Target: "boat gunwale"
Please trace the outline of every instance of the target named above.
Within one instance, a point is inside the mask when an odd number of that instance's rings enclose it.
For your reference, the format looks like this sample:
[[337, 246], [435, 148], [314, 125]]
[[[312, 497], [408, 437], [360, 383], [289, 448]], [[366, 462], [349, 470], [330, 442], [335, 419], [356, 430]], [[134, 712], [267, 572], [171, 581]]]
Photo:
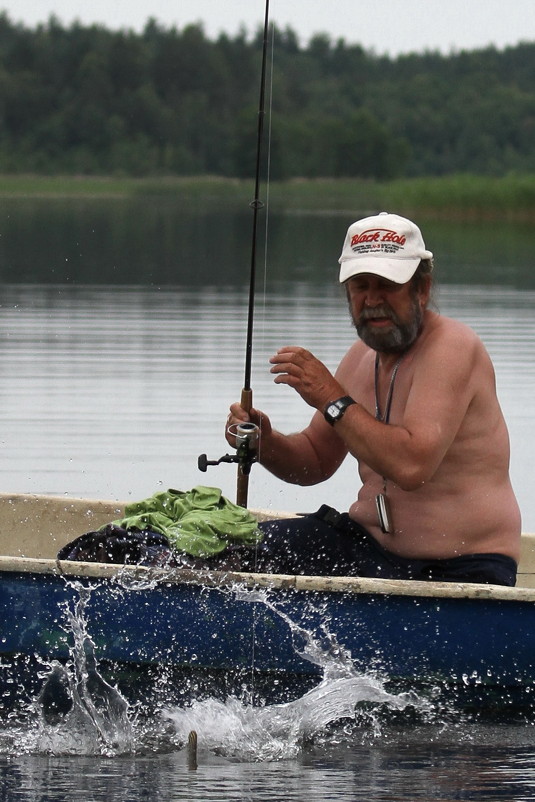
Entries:
[[193, 585], [209, 587], [226, 587], [240, 585], [251, 588], [258, 587], [273, 589], [357, 595], [404, 596], [420, 598], [431, 598], [500, 601], [535, 602], [535, 589], [528, 588], [455, 582], [440, 582], [409, 580], [392, 580], [358, 577], [314, 576], [272, 574], [230, 571], [211, 571], [200, 569], [170, 568], [74, 561], [40, 558], [0, 556], [0, 573], [39, 574], [78, 578], [153, 582], [157, 585]]
[[[532, 562], [535, 551], [535, 535], [523, 535], [526, 555], [530, 555], [529, 565], [520, 570], [516, 587], [458, 582], [443, 582], [339, 576], [308, 576], [200, 569], [151, 567], [145, 566], [59, 560], [54, 556], [23, 556], [11, 553], [0, 554], [0, 573], [43, 574], [103, 580], [116, 580], [152, 582], [170, 585], [186, 584], [209, 587], [230, 587], [236, 585], [312, 592], [323, 592], [348, 595], [407, 596], [418, 598], [438, 598], [528, 602], [535, 602], [535, 587], [531, 587], [531, 579], [535, 572], [535, 566]], [[0, 503], [10, 510], [17, 527], [29, 528], [33, 537], [39, 534], [48, 537], [53, 533], [58, 536], [57, 548], [65, 541], [49, 523], [58, 516], [63, 527], [63, 537], [68, 538], [67, 532], [77, 531], [72, 522], [79, 517], [89, 525], [98, 526], [124, 511], [125, 501], [92, 499], [52, 495], [0, 492]], [[259, 521], [275, 518], [299, 517], [299, 513], [252, 509], [252, 513]], [[29, 548], [33, 541], [28, 540], [24, 543], [17, 543], [17, 549]], [[528, 578], [530, 585], [521, 585]]]

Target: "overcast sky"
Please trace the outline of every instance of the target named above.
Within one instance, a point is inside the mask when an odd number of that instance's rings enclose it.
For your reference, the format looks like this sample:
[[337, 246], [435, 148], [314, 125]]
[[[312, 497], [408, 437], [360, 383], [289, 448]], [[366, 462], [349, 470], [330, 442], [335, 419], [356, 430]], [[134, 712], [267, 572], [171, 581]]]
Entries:
[[[535, 0], [372, 0], [270, 0], [270, 18], [281, 28], [290, 26], [305, 45], [313, 33], [326, 32], [334, 39], [341, 37], [348, 42], [357, 43], [380, 54], [391, 54], [437, 50], [446, 53], [455, 50], [480, 48], [492, 44], [502, 47], [524, 41], [535, 41]], [[140, 32], [151, 15], [166, 27], [174, 25], [181, 29], [187, 24], [202, 21], [207, 37], [215, 38], [222, 30], [234, 35], [243, 23], [249, 33], [255, 31], [264, 19], [264, 0], [149, 0], [39, 0], [0, 0], [0, 6], [14, 22], [22, 22], [31, 27], [46, 21], [52, 13], [65, 25], [77, 20], [84, 24], [100, 23], [111, 29], [129, 28]]]

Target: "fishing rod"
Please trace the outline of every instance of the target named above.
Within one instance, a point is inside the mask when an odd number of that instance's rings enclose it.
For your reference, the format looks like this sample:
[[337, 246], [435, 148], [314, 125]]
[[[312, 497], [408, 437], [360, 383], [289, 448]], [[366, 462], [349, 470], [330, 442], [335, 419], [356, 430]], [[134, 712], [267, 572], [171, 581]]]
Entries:
[[[264, 23], [257, 128], [255, 180], [254, 197], [250, 204], [253, 213], [247, 326], [245, 357], [244, 381], [240, 403], [245, 412], [250, 412], [252, 405], [252, 393], [251, 382], [256, 274], [257, 237], [259, 213], [265, 204], [260, 200], [260, 178], [262, 158], [262, 147], [265, 111], [265, 90], [269, 19], [269, 0], [265, 0], [265, 12]], [[249, 472], [257, 457], [256, 453], [259, 435], [258, 427], [251, 423], [242, 423], [235, 428], [237, 451], [236, 455], [226, 455], [217, 460], [209, 461], [204, 453], [198, 460], [198, 466], [201, 471], [206, 471], [208, 465], [216, 465], [222, 462], [237, 462], [237, 482], [236, 503], [240, 506], [247, 507]]]

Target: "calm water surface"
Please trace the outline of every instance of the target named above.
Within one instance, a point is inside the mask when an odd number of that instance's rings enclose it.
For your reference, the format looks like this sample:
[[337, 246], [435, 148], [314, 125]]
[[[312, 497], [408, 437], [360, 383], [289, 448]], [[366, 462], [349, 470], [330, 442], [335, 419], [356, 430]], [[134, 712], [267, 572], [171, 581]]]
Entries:
[[[178, 209], [168, 204], [134, 205], [41, 204], [34, 202], [0, 206], [0, 449], [0, 487], [5, 490], [136, 500], [163, 488], [212, 484], [234, 499], [235, 469], [225, 464], [202, 474], [197, 469], [197, 456], [205, 451], [212, 460], [228, 452], [222, 429], [229, 403], [239, 398], [243, 381], [248, 261], [247, 216]], [[53, 740], [36, 743], [31, 723], [5, 720], [0, 737], [1, 800], [29, 800], [232, 800], [526, 800], [535, 798], [535, 732], [531, 717], [498, 725], [455, 717], [429, 723], [380, 724], [319, 731], [308, 743], [284, 745], [286, 759], [258, 760], [250, 750], [252, 717], [220, 709], [217, 722], [230, 721], [221, 733], [199, 707], [197, 729], [210, 733], [210, 747], [201, 741], [198, 771], [188, 771], [184, 751], [155, 737], [135, 742], [131, 753], [96, 754], [81, 741], [77, 754], [69, 754]], [[465, 321], [481, 335], [495, 363], [499, 396], [508, 422], [512, 446], [512, 476], [527, 530], [535, 531], [534, 457], [535, 435], [535, 282], [531, 264], [535, 238], [529, 227], [455, 226], [435, 224], [423, 228], [429, 246], [437, 255], [440, 311]], [[336, 280], [336, 260], [345, 230], [355, 216], [280, 215], [271, 221], [267, 275], [259, 281], [253, 360], [254, 404], [270, 413], [276, 427], [288, 432], [304, 426], [311, 412], [292, 390], [272, 384], [267, 359], [281, 344], [305, 345], [333, 368], [354, 337]], [[356, 469], [349, 459], [335, 477], [318, 488], [301, 489], [283, 485], [254, 465], [248, 494], [251, 506], [302, 511], [325, 501], [346, 510], [358, 488]], [[244, 747], [228, 755], [229, 730]]]

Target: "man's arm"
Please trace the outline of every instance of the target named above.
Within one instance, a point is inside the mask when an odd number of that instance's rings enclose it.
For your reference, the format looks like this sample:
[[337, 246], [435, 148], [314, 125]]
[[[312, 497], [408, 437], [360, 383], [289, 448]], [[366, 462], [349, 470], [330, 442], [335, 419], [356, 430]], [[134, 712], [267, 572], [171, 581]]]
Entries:
[[[258, 455], [260, 464], [283, 481], [300, 485], [312, 485], [326, 480], [337, 470], [347, 453], [347, 447], [331, 428], [321, 436], [317, 431], [317, 421], [313, 419], [310, 425], [301, 432], [286, 435], [273, 429], [269, 417], [264, 413], [253, 408], [248, 415], [239, 404], [233, 404], [230, 409], [229, 424], [245, 421], [249, 421], [259, 426], [260, 432], [259, 451]], [[235, 442], [232, 436], [227, 434], [227, 441], [235, 447]]]
[[[335, 424], [336, 434], [342, 439], [350, 453], [378, 474], [386, 477], [405, 490], [414, 490], [431, 479], [457, 435], [479, 382], [493, 381], [493, 371], [488, 357], [476, 335], [462, 325], [439, 325], [415, 358], [414, 372], [402, 419], [398, 424], [385, 424], [377, 420], [360, 404], [350, 405], [341, 421]], [[320, 410], [331, 400], [346, 394], [354, 369], [350, 355], [343, 360], [335, 378], [311, 353], [295, 347], [287, 347], [279, 351], [272, 359], [276, 382], [289, 384], [310, 404]], [[329, 426], [315, 415], [309, 428], [314, 443], [324, 443]]]
[[453, 326], [435, 333], [415, 359], [410, 388], [401, 420], [397, 423], [387, 425], [377, 420], [359, 405], [349, 406], [344, 417], [336, 426], [337, 432], [344, 440], [350, 452], [360, 461], [364, 462], [375, 472], [391, 480], [403, 490], [415, 490], [433, 477], [453, 443], [466, 416], [467, 411], [479, 388], [494, 381], [494, 374], [490, 359], [476, 335], [465, 327]]
[[331, 432], [330, 442], [322, 444], [318, 438], [313, 436], [311, 425], [301, 432], [288, 435], [273, 431], [269, 438], [261, 438], [259, 456], [260, 463], [276, 476], [288, 482], [301, 485], [312, 485], [324, 481], [334, 474], [347, 454], [347, 448], [343, 442], [335, 433]]

